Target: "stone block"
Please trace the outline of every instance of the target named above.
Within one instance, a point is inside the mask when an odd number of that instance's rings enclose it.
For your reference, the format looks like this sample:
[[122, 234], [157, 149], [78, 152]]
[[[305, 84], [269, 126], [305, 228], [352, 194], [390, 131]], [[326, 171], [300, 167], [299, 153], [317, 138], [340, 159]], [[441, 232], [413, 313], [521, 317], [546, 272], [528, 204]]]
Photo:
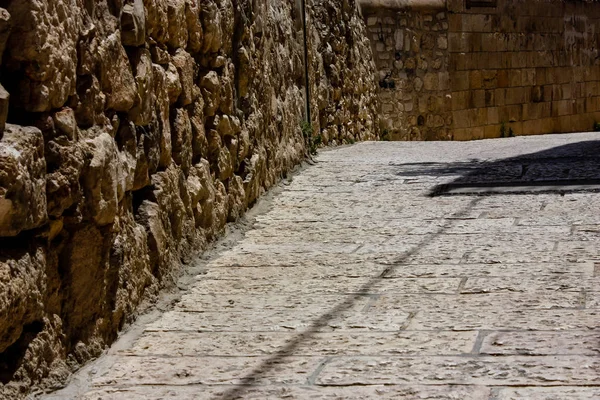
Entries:
[[9, 13], [6, 9], [0, 8], [0, 66], [2, 63], [2, 58], [11, 29], [11, 17]]
[[0, 141], [0, 237], [15, 236], [22, 231], [32, 229], [43, 225], [47, 220], [46, 179], [46, 162], [44, 156], [44, 142], [42, 134], [37, 128], [16, 126], [8, 124]]
[[499, 111], [498, 107], [490, 107], [486, 109], [487, 111], [487, 123], [490, 124], [498, 124], [501, 122], [499, 118]]
[[452, 110], [461, 110], [469, 108], [470, 91], [461, 91], [457, 92], [453, 92], [451, 96], [451, 106]]
[[509, 86], [513, 87], [517, 87], [522, 86], [521, 71], [522, 70], [510, 70], [510, 72], [508, 76], [509, 78]]
[[121, 15], [121, 39], [123, 44], [127, 46], [142, 46], [145, 42], [146, 31], [145, 24], [145, 13], [143, 0], [134, 0], [132, 3], [124, 5]]
[[466, 128], [470, 127], [469, 114], [471, 110], [457, 110], [452, 112], [452, 115], [454, 128], [460, 129], [461, 128]]
[[494, 52], [498, 51], [498, 35], [495, 33], [486, 33], [482, 34], [482, 51], [487, 52]]
[[482, 73], [478, 70], [474, 70], [470, 72], [469, 77], [469, 87], [472, 89], [478, 89], [482, 88], [483, 84]]
[[485, 107], [485, 91], [483, 90], [474, 90], [472, 91], [471, 92], [471, 108], [478, 108]]
[[500, 136], [500, 125], [489, 125], [484, 127], [484, 138], [488, 139], [501, 137]]
[[0, 85], [0, 139], [5, 128], [8, 115], [9, 107], [9, 103], [10, 95], [2, 85]]
[[448, 49], [448, 38], [445, 36], [439, 36], [437, 39], [437, 48], [441, 50], [445, 50]]

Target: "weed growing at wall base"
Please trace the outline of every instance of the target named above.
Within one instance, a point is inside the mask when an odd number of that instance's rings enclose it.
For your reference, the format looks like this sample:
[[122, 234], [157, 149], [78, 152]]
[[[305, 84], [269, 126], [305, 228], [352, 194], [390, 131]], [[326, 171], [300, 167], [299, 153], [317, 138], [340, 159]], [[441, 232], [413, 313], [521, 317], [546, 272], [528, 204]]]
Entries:
[[301, 124], [301, 128], [304, 139], [308, 150], [310, 155], [315, 155], [319, 146], [322, 142], [322, 138], [320, 134], [314, 135], [313, 130], [311, 123], [307, 121], [303, 121]]

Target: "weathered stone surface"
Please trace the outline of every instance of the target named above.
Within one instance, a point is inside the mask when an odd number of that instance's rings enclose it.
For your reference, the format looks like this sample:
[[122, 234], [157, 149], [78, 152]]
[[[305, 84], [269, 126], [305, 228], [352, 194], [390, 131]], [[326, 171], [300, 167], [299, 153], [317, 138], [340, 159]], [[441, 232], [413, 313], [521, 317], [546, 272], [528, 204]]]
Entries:
[[[0, 85], [0, 132], [4, 131], [6, 126], [6, 122], [8, 117], [9, 105], [9, 101], [10, 95], [2, 85]], [[0, 136], [1, 138], [1, 133]]]
[[12, 72], [21, 71], [22, 75], [16, 83], [17, 91], [13, 96], [20, 106], [31, 112], [42, 112], [63, 106], [69, 97], [75, 93], [76, 82], [77, 52], [76, 46], [82, 21], [82, 11], [78, 3], [74, 0], [49, 1], [40, 0], [32, 2], [10, 2], [9, 8], [11, 31], [7, 44], [7, 50], [2, 60]]
[[544, 332], [495, 332], [485, 337], [482, 343], [480, 352], [483, 354], [496, 355], [551, 355], [555, 354], [572, 355], [588, 355], [592, 356], [597, 355], [600, 350], [598, 346], [600, 334], [599, 330], [592, 331]]
[[136, 84], [137, 101], [129, 113], [129, 117], [134, 124], [140, 126], [146, 126], [151, 123], [155, 114], [155, 108], [157, 97], [162, 94], [155, 91], [156, 85], [154, 82], [154, 71], [150, 53], [147, 49], [138, 49], [132, 52], [131, 60], [133, 68], [133, 73]]
[[[21, 399], [33, 388], [57, 387], [69, 371], [99, 354], [135, 316], [138, 305], [148, 306], [162, 287], [173, 284], [181, 265], [224, 232], [226, 223], [236, 221], [259, 196], [282, 179], [317, 146], [326, 121], [335, 144], [378, 137], [375, 89], [372, 77], [373, 66], [356, 3], [331, 3], [332, 17], [322, 5], [305, 10], [316, 23], [308, 25], [309, 87], [305, 89], [304, 46], [299, 4], [287, 2], [272, 3], [223, 0], [107, 0], [36, 0], [5, 2], [0, 10], [0, 87], [8, 89], [0, 95], [0, 223], [1, 248], [14, 247], [15, 253], [7, 256], [11, 276], [24, 267], [36, 282], [13, 287], [31, 292], [35, 301], [7, 286], [7, 318], [14, 311], [14, 319], [3, 320], [0, 341], [9, 353], [0, 352], [0, 398]], [[314, 112], [312, 141], [302, 133], [306, 89], [335, 97], [336, 104]], [[346, 26], [343, 32], [326, 31], [330, 17]], [[41, 256], [22, 261], [32, 242]], [[4, 121], [35, 125], [40, 130], [9, 125], [2, 134]], [[326, 62], [335, 66], [331, 69], [321, 62], [320, 49], [327, 49]], [[396, 327], [405, 315], [403, 311], [388, 324]], [[288, 321], [274, 314], [272, 325]]]
[[21, 127], [8, 124], [0, 142], [0, 236], [14, 236], [25, 230], [37, 227], [45, 223], [47, 218], [46, 181], [46, 161], [44, 157], [44, 144], [42, 134], [38, 129], [31, 127]]
[[374, 380], [380, 384], [418, 383], [423, 384], [438, 384], [442, 381], [447, 384], [470, 385], [530, 385], [545, 386], [587, 384], [594, 381], [600, 367], [597, 360], [589, 357], [567, 356], [528, 357], [524, 356], [494, 357], [389, 357], [366, 357], [362, 358], [340, 357], [325, 365], [316, 383], [326, 385], [356, 385], [367, 384]]
[[129, 355], [199, 356], [254, 356], [276, 354], [281, 352], [305, 356], [364, 355], [380, 354], [399, 355], [405, 354], [436, 355], [445, 355], [470, 353], [475, 343], [477, 332], [435, 332], [426, 336], [419, 332], [397, 332], [397, 334], [364, 332], [314, 333], [309, 340], [300, 343], [293, 351], [286, 351], [286, 347], [295, 339], [295, 332], [262, 332], [258, 333], [222, 332], [160, 332], [147, 332], [136, 342], [134, 347], [121, 353]]
[[102, 86], [102, 90], [107, 94], [106, 107], [118, 111], [127, 111], [131, 109], [135, 103], [143, 100], [138, 97], [136, 87], [136, 83], [125, 51], [121, 44], [120, 34], [118, 31], [105, 39], [99, 50], [99, 56], [101, 72], [100, 81]]
[[[458, 399], [485, 400], [489, 398], [490, 392], [488, 388], [473, 386], [452, 386], [448, 387], [417, 385], [398, 385], [390, 386], [369, 385], [371, 386], [346, 388], [342, 387], [334, 388], [322, 387], [316, 388], [304, 386], [268, 386], [239, 388], [234, 394], [247, 399], [279, 399], [283, 398], [300, 399], [308, 398], [315, 399], [324, 399], [339, 398], [357, 400], [366, 398], [419, 400], [426, 399], [453, 400]], [[91, 391], [85, 394], [84, 399], [96, 399], [100, 397], [136, 399], [135, 400], [158, 399], [174, 395], [183, 400], [202, 399], [209, 399], [221, 397], [231, 392], [221, 386], [199, 385], [192, 385], [183, 387], [155, 386], [138, 386], [129, 388], [117, 389], [104, 388]], [[578, 393], [582, 395], [596, 393], [593, 389], [581, 389], [577, 388], [565, 393], [573, 394]], [[582, 400], [590, 397], [576, 397]]]
[[5, 247], [0, 254], [0, 287], [2, 288], [0, 298], [0, 352], [5, 352], [7, 348], [15, 343], [23, 333], [23, 329], [28, 329], [27, 326], [42, 319], [44, 306], [43, 302], [44, 294], [44, 276], [45, 254], [42, 248], [33, 247], [27, 251], [16, 251]]
[[7, 41], [11, 30], [11, 17], [8, 11], [4, 8], [0, 8], [0, 65], [2, 62], [2, 57], [6, 48]]
[[134, 0], [132, 3], [126, 4], [123, 7], [121, 14], [121, 35], [123, 44], [127, 46], [140, 46], [145, 43], [146, 35], [146, 30], [145, 26], [146, 20], [143, 0]]
[[[461, 177], [453, 168], [477, 157], [494, 160], [566, 145], [588, 147], [592, 134], [568, 137], [562, 136], [508, 139], [497, 142], [483, 141], [458, 145], [443, 143], [365, 143], [319, 154], [316, 165], [291, 177], [261, 214], [249, 220], [251, 228], [227, 249], [200, 264], [199, 273], [179, 299], [153, 320], [141, 325], [95, 366], [95, 374], [83, 371], [85, 398], [104, 396], [120, 399], [159, 396], [207, 398], [220, 397], [291, 398], [429, 398], [433, 399], [552, 398], [553, 392], [566, 398], [593, 398], [599, 367], [597, 353], [598, 319], [596, 243], [600, 238], [597, 217], [592, 209], [597, 193], [478, 196], [428, 196], [432, 187]], [[155, 212], [148, 232], [158, 238], [153, 257], [174, 256], [169, 232], [191, 211], [196, 227], [223, 224], [232, 196], [231, 177], [226, 183], [211, 175], [214, 160], [200, 159], [186, 176], [174, 166], [154, 176], [156, 203], [146, 199], [139, 210]], [[227, 138], [214, 129], [211, 145], [220, 150]], [[181, 213], [169, 219], [164, 211], [170, 207]], [[430, 171], [434, 163], [439, 170], [453, 170], [448, 175]], [[69, 398], [69, 390], [55, 395]]]
[[88, 153], [93, 156], [83, 175], [84, 192], [86, 200], [86, 205], [91, 216], [95, 223], [101, 226], [112, 223], [116, 215], [119, 200], [122, 198], [125, 188], [125, 183], [124, 178], [119, 161], [118, 150], [111, 136], [105, 132], [100, 132], [97, 137], [87, 140], [88, 149]]
[[577, 400], [586, 400], [600, 396], [600, 390], [594, 387], [587, 388], [585, 387], [555, 387], [551, 388], [533, 387], [527, 387], [523, 388], [506, 388], [500, 389], [497, 396], [499, 400], [510, 400], [525, 399], [523, 398], [534, 400], [550, 400], [554, 398], [561, 398]]

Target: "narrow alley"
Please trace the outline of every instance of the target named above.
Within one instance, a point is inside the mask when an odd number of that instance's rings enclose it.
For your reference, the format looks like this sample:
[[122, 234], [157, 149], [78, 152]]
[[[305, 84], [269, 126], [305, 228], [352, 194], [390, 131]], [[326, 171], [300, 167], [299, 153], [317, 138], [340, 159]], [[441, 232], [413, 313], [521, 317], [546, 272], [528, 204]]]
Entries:
[[586, 400], [600, 398], [600, 135], [590, 133], [523, 137], [467, 142], [367, 142], [322, 152], [314, 164], [289, 177], [274, 196], [258, 205], [266, 210], [253, 216], [253, 224], [239, 241], [210, 260], [172, 306], [152, 320], [142, 318], [104, 356], [82, 369], [65, 389], [44, 398], [53, 400], [64, 399], [457, 399], [466, 400], [553, 399]]

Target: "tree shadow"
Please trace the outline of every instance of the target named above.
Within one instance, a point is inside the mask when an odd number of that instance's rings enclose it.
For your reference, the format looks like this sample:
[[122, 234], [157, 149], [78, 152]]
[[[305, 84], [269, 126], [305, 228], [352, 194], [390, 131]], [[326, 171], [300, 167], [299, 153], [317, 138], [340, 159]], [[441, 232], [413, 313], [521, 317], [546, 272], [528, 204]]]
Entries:
[[[450, 182], [437, 185], [428, 193], [431, 197], [447, 195], [476, 194], [516, 194], [559, 193], [593, 191], [600, 191], [600, 141], [587, 141], [572, 143], [533, 153], [492, 161], [473, 160], [467, 163], [456, 163], [433, 165], [429, 163], [420, 166], [408, 165], [408, 174], [421, 175], [433, 175], [441, 178], [452, 175], [461, 175]], [[402, 175], [407, 175], [403, 170]]]

